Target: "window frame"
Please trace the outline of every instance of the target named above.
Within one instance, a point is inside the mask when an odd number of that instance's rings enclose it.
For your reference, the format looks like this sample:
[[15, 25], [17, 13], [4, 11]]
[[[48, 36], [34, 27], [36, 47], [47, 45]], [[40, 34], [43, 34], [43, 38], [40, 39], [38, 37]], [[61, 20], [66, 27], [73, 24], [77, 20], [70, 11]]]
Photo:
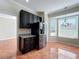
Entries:
[[[57, 35], [55, 36], [51, 36], [54, 37], [62, 38], [71, 39], [79, 39], [79, 14], [75, 14], [77, 15], [71, 15], [62, 17], [56, 18], [55, 19], [57, 20]], [[59, 18], [61, 18], [68, 17], [66, 18], [70, 17], [74, 17], [72, 16], [78, 16], [78, 38], [71, 38], [65, 37], [61, 37], [58, 35], [59, 33], [59, 29], [58, 31], [59, 27], [58, 24], [59, 26]], [[51, 32], [50, 31], [50, 27], [49, 30], [49, 35]], [[50, 26], [50, 21], [49, 23], [49, 28]], [[52, 16], [51, 18], [53, 18]]]

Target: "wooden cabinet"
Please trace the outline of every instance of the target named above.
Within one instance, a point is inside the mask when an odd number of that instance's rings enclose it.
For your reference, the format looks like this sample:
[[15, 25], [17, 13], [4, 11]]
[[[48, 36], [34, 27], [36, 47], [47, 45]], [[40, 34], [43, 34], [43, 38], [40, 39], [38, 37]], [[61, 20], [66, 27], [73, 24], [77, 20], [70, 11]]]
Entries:
[[24, 52], [28, 52], [30, 49], [30, 38], [25, 38], [23, 43], [25, 44], [23, 46]]
[[47, 42], [46, 37], [46, 35], [42, 34], [44, 35], [40, 35], [39, 38], [39, 49], [40, 49], [46, 46]]
[[32, 24], [34, 23], [34, 16], [35, 15], [31, 14], [30, 15], [29, 23]]
[[36, 49], [40, 49], [46, 46], [47, 42], [46, 37], [46, 35], [42, 34], [43, 35], [38, 35], [35, 40], [35, 47]]
[[27, 12], [23, 10], [21, 10], [20, 13], [19, 20], [20, 18], [19, 23], [19, 27], [22, 28], [30, 28], [30, 24], [36, 23], [40, 21], [41, 19], [42, 21], [41, 17], [38, 16], [31, 13]]
[[36, 15], [34, 15], [34, 23], [37, 23], [38, 21], [38, 19]]
[[31, 38], [30, 41], [30, 49], [33, 50], [34, 48], [34, 38]]
[[29, 17], [30, 19], [29, 15], [31, 15], [27, 12], [22, 10], [20, 12], [20, 16], [19, 27], [22, 28], [29, 28]]
[[29, 23], [31, 24], [36, 23], [40, 21], [40, 17], [36, 15], [30, 13], [30, 18]]
[[30, 37], [32, 38], [28, 37], [30, 38], [25, 38], [19, 37], [19, 49], [23, 54], [29, 51], [34, 49], [34, 38]]

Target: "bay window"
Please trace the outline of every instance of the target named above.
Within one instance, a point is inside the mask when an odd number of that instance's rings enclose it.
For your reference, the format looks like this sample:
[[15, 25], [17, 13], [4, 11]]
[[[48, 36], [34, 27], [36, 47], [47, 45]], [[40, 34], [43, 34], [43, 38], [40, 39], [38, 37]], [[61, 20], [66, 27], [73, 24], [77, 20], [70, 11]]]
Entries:
[[73, 15], [75, 16], [69, 16], [57, 18], [52, 18], [54, 17], [50, 18], [50, 24], [49, 22], [50, 26], [50, 35], [52, 36], [56, 36], [65, 38], [78, 39], [78, 18], [79, 20], [78, 15]]

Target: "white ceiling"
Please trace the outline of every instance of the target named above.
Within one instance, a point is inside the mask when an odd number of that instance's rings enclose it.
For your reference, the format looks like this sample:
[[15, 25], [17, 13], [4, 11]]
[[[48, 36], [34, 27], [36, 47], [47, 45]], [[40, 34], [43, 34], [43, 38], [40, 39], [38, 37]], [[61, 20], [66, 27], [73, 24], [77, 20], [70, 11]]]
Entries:
[[59, 9], [63, 9], [62, 8], [70, 6], [74, 4], [79, 3], [79, 0], [29, 0], [28, 4], [25, 0], [14, 0], [17, 2], [25, 6], [26, 7], [27, 7], [35, 11], [44, 11], [48, 13], [51, 12], [53, 12]]

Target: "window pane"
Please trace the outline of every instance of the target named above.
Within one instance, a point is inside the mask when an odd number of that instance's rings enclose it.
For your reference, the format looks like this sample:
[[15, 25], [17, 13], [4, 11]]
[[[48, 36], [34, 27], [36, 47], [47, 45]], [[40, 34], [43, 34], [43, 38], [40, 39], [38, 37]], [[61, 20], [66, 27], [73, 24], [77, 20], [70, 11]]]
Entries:
[[59, 25], [58, 33], [59, 38], [60, 37], [73, 38], [74, 40], [74, 38], [78, 39], [78, 16], [71, 16], [73, 17], [60, 18], [58, 22], [59, 23], [58, 27]]
[[50, 20], [50, 36], [57, 36], [57, 20], [52, 18]]

